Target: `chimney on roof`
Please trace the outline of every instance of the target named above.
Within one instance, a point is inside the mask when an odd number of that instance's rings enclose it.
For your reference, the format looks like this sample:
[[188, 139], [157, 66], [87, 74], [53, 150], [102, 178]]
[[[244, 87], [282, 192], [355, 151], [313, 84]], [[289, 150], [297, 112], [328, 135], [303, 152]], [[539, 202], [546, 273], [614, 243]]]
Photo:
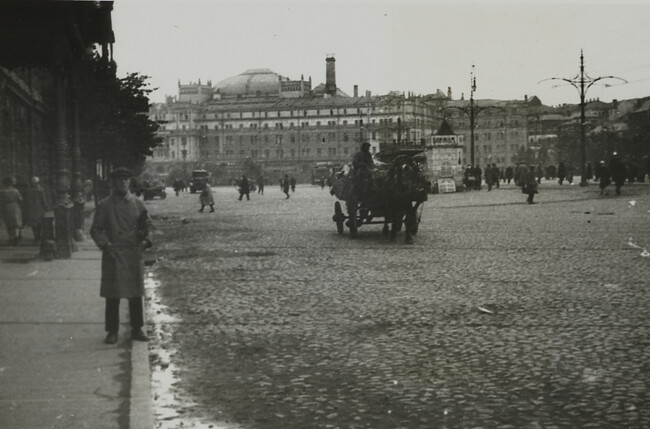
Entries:
[[528, 102], [526, 101], [528, 101], [528, 96], [526, 93], [524, 96], [524, 101]]
[[358, 85], [354, 85], [353, 88], [353, 93], [355, 98], [358, 98]]
[[448, 100], [452, 100], [452, 94], [451, 87], [448, 87], [447, 96]]
[[336, 95], [336, 88], [335, 65], [335, 59], [333, 55], [329, 55], [326, 59], [326, 77], [325, 92], [332, 96]]
[[370, 90], [366, 90], [365, 92], [365, 96], [367, 97], [371, 97], [371, 92]]

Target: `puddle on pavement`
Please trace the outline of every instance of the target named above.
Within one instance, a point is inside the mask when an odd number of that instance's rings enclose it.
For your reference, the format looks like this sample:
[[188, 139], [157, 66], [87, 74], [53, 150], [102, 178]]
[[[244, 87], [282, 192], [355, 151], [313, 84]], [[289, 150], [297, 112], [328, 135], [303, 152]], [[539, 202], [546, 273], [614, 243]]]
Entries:
[[174, 386], [179, 381], [176, 376], [177, 367], [173, 361], [176, 349], [170, 340], [172, 336], [174, 324], [178, 323], [179, 319], [171, 315], [157, 294], [157, 288], [160, 283], [150, 271], [145, 278], [145, 288], [150, 299], [147, 311], [149, 319], [152, 323], [154, 340], [149, 343], [149, 349], [151, 373], [151, 383], [154, 420], [156, 429], [175, 429], [179, 428], [210, 429], [237, 429], [237, 426], [211, 422], [204, 419], [180, 415], [177, 410], [185, 409], [198, 404], [185, 397], [181, 397], [179, 389]]

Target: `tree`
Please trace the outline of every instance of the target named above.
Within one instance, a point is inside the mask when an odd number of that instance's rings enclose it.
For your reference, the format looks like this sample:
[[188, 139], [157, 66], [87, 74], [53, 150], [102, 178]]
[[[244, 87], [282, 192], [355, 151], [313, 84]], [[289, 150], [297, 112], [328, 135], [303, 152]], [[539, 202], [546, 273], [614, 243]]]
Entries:
[[635, 129], [623, 130], [617, 130], [605, 129], [589, 135], [589, 146], [591, 157], [594, 161], [611, 159], [613, 153], [616, 152], [624, 156], [628, 156], [639, 159], [648, 154], [647, 136]]
[[564, 129], [558, 131], [557, 151], [558, 157], [558, 161], [564, 162], [565, 164], [580, 165], [580, 135], [577, 126], [572, 128]]
[[155, 134], [159, 125], [147, 117], [150, 105], [149, 94], [154, 90], [149, 88], [147, 81], [150, 77], [133, 72], [122, 78], [116, 78], [115, 73], [115, 64], [103, 60], [96, 55], [93, 55], [82, 63], [78, 81], [77, 95], [80, 107], [81, 150], [84, 157], [93, 163], [99, 160], [114, 166], [125, 166], [138, 170], [142, 167], [147, 156], [152, 155], [153, 149], [163, 140]]

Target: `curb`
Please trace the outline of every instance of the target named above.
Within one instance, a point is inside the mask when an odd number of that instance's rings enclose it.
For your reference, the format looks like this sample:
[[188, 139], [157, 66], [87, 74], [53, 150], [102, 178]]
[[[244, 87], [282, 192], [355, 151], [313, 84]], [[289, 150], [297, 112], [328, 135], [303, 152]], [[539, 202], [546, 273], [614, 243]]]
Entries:
[[135, 429], [154, 428], [153, 415], [153, 409], [151, 385], [151, 375], [149, 357], [148, 343], [145, 342], [133, 341], [131, 349], [131, 381], [129, 411], [129, 428]]
[[[148, 342], [131, 341], [131, 370], [129, 400], [129, 429], [137, 429], [154, 428], [152, 391], [151, 384], [151, 372], [150, 368]], [[93, 203], [91, 207], [86, 207], [84, 213], [86, 221], [91, 221], [95, 211], [95, 206]]]

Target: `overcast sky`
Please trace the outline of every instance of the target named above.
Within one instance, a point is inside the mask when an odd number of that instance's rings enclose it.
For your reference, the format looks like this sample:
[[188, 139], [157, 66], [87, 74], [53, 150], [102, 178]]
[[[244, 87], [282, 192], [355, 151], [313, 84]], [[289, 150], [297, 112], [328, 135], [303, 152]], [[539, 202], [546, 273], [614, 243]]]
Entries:
[[471, 70], [474, 64], [477, 84], [475, 98], [523, 99], [524, 95], [536, 95], [547, 105], [579, 102], [579, 91], [567, 83], [559, 81], [538, 82], [551, 77], [574, 78], [580, 73], [580, 50], [584, 51], [586, 73], [593, 78], [612, 75], [628, 80], [627, 84], [615, 79], [603, 79], [588, 90], [587, 97], [607, 101], [650, 96], [650, 2], [574, 2], [546, 1], [542, 4], [524, 1], [510, 2], [463, 1], [445, 2], [434, 0], [377, 2], [356, 0], [326, 1], [303, 0], [292, 2], [273, 0], [226, 1], [215, 0], [115, 0], [112, 19], [115, 35], [114, 55], [120, 76], [136, 71], [151, 76], [151, 86], [159, 89], [152, 94], [152, 101], [163, 101], [166, 95], [178, 95], [178, 79], [183, 83], [211, 80], [213, 84], [252, 68], [266, 68], [292, 79], [312, 77], [313, 87], [325, 81], [325, 58], [330, 53], [336, 57], [336, 85], [351, 96], [356, 83], [360, 93], [384, 94], [392, 90], [425, 94], [451, 87], [453, 99], [469, 98]]

